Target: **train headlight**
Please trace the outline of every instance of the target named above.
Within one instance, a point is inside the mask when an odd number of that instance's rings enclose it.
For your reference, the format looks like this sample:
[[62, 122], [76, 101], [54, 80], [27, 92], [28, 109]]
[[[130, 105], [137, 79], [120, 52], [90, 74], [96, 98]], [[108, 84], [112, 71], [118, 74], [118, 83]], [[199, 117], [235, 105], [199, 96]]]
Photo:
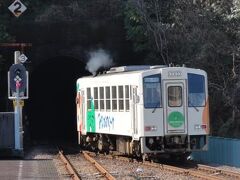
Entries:
[[194, 129], [206, 129], [207, 127], [207, 125], [205, 124], [199, 125], [201, 124], [195, 124]]
[[145, 126], [144, 129], [144, 131], [157, 131], [157, 127], [155, 126]]
[[194, 129], [201, 129], [201, 125], [196, 125], [195, 124]]

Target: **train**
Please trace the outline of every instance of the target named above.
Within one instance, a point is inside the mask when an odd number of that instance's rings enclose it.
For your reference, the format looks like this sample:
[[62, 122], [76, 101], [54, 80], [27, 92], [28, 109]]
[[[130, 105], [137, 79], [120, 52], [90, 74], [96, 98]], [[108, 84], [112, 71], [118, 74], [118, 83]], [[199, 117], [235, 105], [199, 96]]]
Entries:
[[208, 148], [208, 137], [210, 129], [209, 118], [209, 107], [208, 86], [207, 73], [203, 70], [182, 66], [174, 67], [158, 65], [153, 66], [147, 65], [135, 65], [130, 66], [125, 66], [113, 67], [104, 73], [94, 76], [88, 76], [77, 79], [76, 84], [77, 127], [78, 141], [80, 145], [93, 150], [105, 152], [115, 151], [127, 155], [139, 156], [145, 159], [160, 155], [167, 155], [173, 157], [187, 157], [192, 151], [206, 151]]

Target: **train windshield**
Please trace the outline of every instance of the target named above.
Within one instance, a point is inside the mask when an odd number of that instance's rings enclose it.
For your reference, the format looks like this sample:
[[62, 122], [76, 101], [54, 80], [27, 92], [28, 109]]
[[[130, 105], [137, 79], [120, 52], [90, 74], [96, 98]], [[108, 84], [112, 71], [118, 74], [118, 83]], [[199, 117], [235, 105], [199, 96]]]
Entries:
[[182, 106], [182, 87], [180, 86], [169, 86], [168, 89], [168, 103], [169, 107], [178, 107]]
[[188, 106], [191, 107], [198, 107], [205, 106], [206, 100], [205, 83], [205, 79], [203, 75], [194, 74], [190, 73], [188, 73]]
[[161, 97], [161, 76], [159, 75], [152, 75], [150, 76], [144, 77], [143, 82], [144, 101], [144, 107], [147, 108], [158, 108], [162, 106]]

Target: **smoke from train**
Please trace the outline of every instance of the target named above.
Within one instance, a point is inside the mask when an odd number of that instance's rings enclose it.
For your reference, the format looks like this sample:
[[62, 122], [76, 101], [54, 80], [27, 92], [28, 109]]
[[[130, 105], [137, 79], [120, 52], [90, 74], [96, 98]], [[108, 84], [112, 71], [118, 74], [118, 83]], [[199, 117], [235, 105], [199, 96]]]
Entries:
[[91, 51], [88, 54], [89, 59], [86, 65], [86, 70], [87, 70], [93, 74], [93, 76], [96, 76], [97, 72], [100, 68], [107, 68], [111, 67], [114, 63], [113, 64], [113, 60], [110, 54], [106, 51], [102, 49], [97, 49], [99, 50]]

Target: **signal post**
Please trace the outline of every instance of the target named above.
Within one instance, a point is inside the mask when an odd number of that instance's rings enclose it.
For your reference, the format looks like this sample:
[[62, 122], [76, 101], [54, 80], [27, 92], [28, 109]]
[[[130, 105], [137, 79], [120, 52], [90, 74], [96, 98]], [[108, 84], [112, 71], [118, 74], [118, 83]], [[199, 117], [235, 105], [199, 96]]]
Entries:
[[14, 140], [13, 145], [9, 146], [12, 150], [12, 155], [17, 156], [22, 156], [24, 155], [23, 146], [23, 135], [24, 131], [23, 130], [22, 115], [22, 111], [24, 104], [24, 99], [28, 99], [29, 92], [28, 89], [29, 83], [28, 76], [28, 72], [23, 64], [27, 59], [27, 57], [23, 54], [24, 50], [24, 48], [30, 47], [33, 45], [30, 43], [0, 43], [0, 47], [11, 48], [16, 48], [22, 50], [20, 51], [15, 51], [14, 54], [14, 64], [12, 64], [8, 72], [8, 98], [13, 101], [14, 110], [13, 115], [14, 113], [13, 125], [14, 123], [14, 128], [13, 130], [8, 132], [11, 137], [13, 132]]
[[8, 74], [8, 99], [13, 100], [14, 110], [14, 135], [15, 139], [14, 146], [14, 150], [18, 155], [23, 156], [23, 133], [24, 133], [22, 124], [22, 110], [24, 103], [24, 99], [28, 99], [28, 73], [26, 70], [24, 65], [20, 63], [19, 58], [21, 55], [20, 51], [15, 51], [14, 56], [14, 63], [10, 68]]

